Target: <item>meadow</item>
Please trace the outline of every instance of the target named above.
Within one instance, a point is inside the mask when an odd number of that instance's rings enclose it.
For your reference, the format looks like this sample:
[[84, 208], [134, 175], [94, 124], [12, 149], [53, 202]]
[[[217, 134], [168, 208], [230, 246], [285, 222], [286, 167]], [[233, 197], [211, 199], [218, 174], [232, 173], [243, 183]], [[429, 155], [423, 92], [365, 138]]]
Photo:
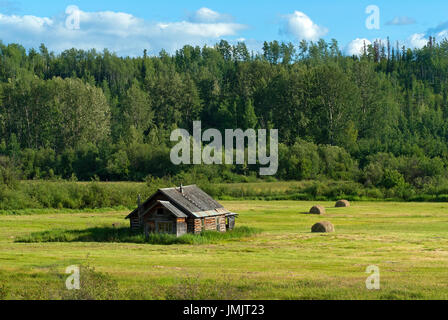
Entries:
[[[334, 202], [319, 202], [328, 208], [324, 216], [304, 215], [315, 202], [289, 201], [222, 201], [223, 205], [240, 214], [237, 225], [262, 231], [236, 238], [223, 238], [216, 241], [191, 244], [158, 245], [143, 243], [99, 241], [23, 243], [19, 241], [33, 234], [55, 230], [78, 231], [100, 228], [109, 228], [114, 224], [124, 228], [128, 225], [124, 218], [127, 211], [104, 211], [80, 212], [56, 210], [34, 214], [5, 214], [0, 216], [0, 299], [448, 299], [448, 203], [354, 202], [351, 208], [332, 209]], [[65, 289], [66, 268], [72, 265], [81, 265], [81, 290], [74, 292]], [[370, 264], [380, 268], [381, 290], [367, 290], [365, 283], [368, 276], [366, 269]], [[335, 234], [311, 234], [310, 229], [313, 224], [325, 220], [331, 221], [336, 227]]]

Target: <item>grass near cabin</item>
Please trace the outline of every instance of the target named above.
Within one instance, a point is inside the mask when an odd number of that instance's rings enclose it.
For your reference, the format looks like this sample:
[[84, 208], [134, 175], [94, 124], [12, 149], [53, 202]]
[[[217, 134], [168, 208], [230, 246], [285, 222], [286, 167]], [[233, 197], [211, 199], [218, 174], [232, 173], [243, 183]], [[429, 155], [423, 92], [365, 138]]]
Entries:
[[[121, 242], [54, 242], [22, 243], [17, 241], [38, 235], [55, 232], [69, 234], [75, 230], [89, 231], [118, 223], [126, 224], [124, 218], [127, 212], [49, 213], [34, 215], [0, 215], [0, 299], [398, 299], [448, 299], [448, 203], [434, 203], [357, 202], [350, 208], [335, 209], [332, 202], [320, 202], [328, 208], [324, 217], [304, 215], [315, 202], [277, 201], [223, 201], [226, 208], [241, 214], [236, 225], [263, 230], [262, 232], [236, 239], [219, 239], [210, 243], [161, 245]], [[74, 293], [64, 290], [66, 266], [82, 265], [82, 290]], [[381, 289], [372, 291], [365, 289], [366, 268], [371, 265], [379, 266], [381, 274]], [[336, 226], [336, 234], [310, 234], [312, 224], [328, 219]]]
[[28, 236], [18, 238], [15, 242], [24, 243], [38, 243], [61, 242], [96, 242], [149, 244], [162, 245], [187, 244], [205, 244], [216, 243], [220, 241], [232, 239], [239, 239], [252, 236], [261, 233], [259, 229], [247, 227], [236, 227], [234, 230], [223, 233], [208, 231], [203, 232], [197, 235], [190, 234], [186, 234], [180, 237], [170, 234], [150, 234], [147, 238], [141, 232], [133, 232], [127, 227], [109, 227], [105, 226], [81, 230], [66, 230], [62, 229], [33, 233]]

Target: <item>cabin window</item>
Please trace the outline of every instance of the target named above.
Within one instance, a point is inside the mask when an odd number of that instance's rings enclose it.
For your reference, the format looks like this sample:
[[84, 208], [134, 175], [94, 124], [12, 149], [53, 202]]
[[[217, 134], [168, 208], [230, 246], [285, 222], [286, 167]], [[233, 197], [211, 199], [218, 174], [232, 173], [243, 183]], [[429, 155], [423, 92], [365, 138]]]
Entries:
[[163, 208], [159, 208], [158, 210], [157, 208], [157, 215], [164, 215], [164, 209]]
[[161, 233], [172, 233], [173, 231], [173, 223], [171, 222], [159, 222], [158, 225], [158, 232]]

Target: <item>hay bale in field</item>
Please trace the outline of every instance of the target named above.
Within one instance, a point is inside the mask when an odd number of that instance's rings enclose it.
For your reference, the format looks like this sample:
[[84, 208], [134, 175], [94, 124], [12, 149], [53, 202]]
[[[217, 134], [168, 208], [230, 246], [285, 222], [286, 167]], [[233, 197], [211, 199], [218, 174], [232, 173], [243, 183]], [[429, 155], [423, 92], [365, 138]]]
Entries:
[[317, 215], [325, 214], [326, 211], [324, 207], [320, 205], [316, 205], [312, 207], [309, 212], [311, 214], [319, 214]]
[[337, 208], [341, 208], [350, 207], [350, 202], [346, 200], [339, 200], [338, 202], [337, 200], [335, 207]]
[[325, 221], [317, 223], [312, 227], [312, 233], [331, 233], [335, 232], [335, 230], [334, 226], [331, 222]]

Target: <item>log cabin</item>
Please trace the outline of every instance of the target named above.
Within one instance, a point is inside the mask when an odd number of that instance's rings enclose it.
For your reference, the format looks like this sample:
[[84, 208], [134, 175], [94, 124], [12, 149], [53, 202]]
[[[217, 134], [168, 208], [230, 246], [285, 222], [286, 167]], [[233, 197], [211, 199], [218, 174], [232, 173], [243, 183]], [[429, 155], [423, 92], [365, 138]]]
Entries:
[[235, 228], [235, 220], [238, 215], [227, 210], [210, 196], [194, 184], [191, 186], [181, 186], [177, 188], [172, 188], [160, 189], [141, 205], [139, 198], [138, 207], [126, 217], [130, 222], [130, 230], [144, 232], [146, 236], [152, 233], [160, 233], [173, 234], [179, 237], [187, 233], [198, 234], [204, 231], [209, 231], [226, 232]]

